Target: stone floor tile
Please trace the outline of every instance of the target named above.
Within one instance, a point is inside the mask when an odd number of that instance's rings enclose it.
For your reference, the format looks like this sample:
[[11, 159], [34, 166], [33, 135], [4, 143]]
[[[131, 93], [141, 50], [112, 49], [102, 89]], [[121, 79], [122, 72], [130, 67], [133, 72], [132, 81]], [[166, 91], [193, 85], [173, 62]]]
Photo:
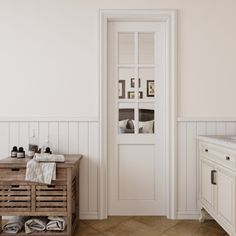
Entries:
[[75, 232], [74, 236], [104, 236], [104, 234], [90, 227], [84, 223], [80, 221]]
[[112, 217], [108, 217], [108, 219], [104, 220], [87, 220], [83, 221], [84, 223], [101, 232], [103, 232], [109, 230], [109, 229], [118, 225], [123, 222], [128, 220], [132, 218], [131, 217], [125, 216], [118, 216], [114, 217], [110, 216]]
[[144, 232], [148, 232], [149, 231], [149, 227], [144, 224], [137, 221], [133, 219], [129, 219], [129, 220], [124, 221], [119, 224], [118, 225], [113, 227], [108, 230], [104, 231], [104, 234], [107, 236], [126, 236], [137, 235], [140, 231]]

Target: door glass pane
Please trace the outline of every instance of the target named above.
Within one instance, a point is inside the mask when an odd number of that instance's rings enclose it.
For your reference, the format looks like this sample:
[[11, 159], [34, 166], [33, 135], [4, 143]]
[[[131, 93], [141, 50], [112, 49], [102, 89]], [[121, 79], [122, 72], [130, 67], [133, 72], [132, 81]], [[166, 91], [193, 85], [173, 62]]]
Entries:
[[154, 64], [154, 33], [139, 33], [138, 35], [138, 39], [139, 59], [139, 64]]
[[155, 118], [155, 114], [154, 103], [139, 103], [139, 133], [142, 134], [151, 134], [155, 132], [155, 121], [154, 123]]
[[139, 71], [140, 86], [139, 89], [139, 99], [149, 99], [149, 100], [154, 98], [155, 96], [155, 70], [152, 68], [140, 68]]
[[118, 38], [118, 60], [119, 64], [134, 64], [135, 60], [135, 46], [134, 39], [135, 41], [134, 34], [135, 33], [119, 33]]
[[120, 68], [118, 74], [119, 74], [118, 89], [118, 98], [121, 99], [134, 99], [135, 97], [135, 86], [134, 82], [135, 74], [135, 70], [132, 68]]
[[134, 104], [132, 103], [120, 103], [119, 106], [118, 118], [119, 117], [118, 123], [119, 121], [118, 129], [118, 133], [121, 134], [130, 134], [135, 133], [135, 113]]

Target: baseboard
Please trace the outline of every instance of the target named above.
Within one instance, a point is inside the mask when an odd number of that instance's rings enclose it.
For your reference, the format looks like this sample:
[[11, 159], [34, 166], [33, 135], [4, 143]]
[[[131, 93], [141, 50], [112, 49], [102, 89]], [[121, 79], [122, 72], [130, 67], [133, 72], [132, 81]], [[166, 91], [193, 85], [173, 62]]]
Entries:
[[200, 210], [195, 210], [197, 211], [181, 211], [177, 212], [177, 219], [187, 219], [191, 220], [190, 219], [194, 220], [199, 219], [200, 215]]
[[98, 212], [80, 212], [80, 219], [89, 220], [94, 220], [99, 219], [98, 214]]

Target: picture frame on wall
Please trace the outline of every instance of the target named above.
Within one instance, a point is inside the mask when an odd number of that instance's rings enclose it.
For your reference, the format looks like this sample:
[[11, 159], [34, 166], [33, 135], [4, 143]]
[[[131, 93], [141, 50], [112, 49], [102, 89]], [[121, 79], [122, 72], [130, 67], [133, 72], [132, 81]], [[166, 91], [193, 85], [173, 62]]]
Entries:
[[[135, 88], [135, 78], [131, 78], [131, 82], [130, 86], [131, 88]], [[141, 88], [141, 80], [139, 77], [139, 88]]]
[[120, 99], [125, 99], [125, 80], [119, 80], [118, 90], [119, 98]]
[[147, 97], [154, 97], [155, 95], [155, 85], [154, 80], [147, 80]]
[[[133, 91], [129, 91], [128, 94], [128, 99], [134, 99], [135, 97], [135, 92]], [[143, 97], [143, 92], [141, 91], [139, 91], [139, 99], [142, 99]]]
[[128, 99], [134, 99], [135, 97], [135, 92], [133, 91], [129, 91], [128, 94]]

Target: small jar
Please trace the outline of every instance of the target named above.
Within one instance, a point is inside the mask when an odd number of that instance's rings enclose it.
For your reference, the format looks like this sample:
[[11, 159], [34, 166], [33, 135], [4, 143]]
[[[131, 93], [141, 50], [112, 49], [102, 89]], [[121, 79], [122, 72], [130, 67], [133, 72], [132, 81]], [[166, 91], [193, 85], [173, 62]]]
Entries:
[[45, 153], [49, 154], [53, 154], [52, 153], [50, 149], [50, 147], [46, 147]]
[[17, 153], [17, 158], [25, 158], [25, 152], [23, 148], [24, 147], [20, 147]]
[[18, 151], [16, 146], [14, 146], [11, 152], [11, 156], [12, 158], [16, 158], [17, 157], [17, 153]]

